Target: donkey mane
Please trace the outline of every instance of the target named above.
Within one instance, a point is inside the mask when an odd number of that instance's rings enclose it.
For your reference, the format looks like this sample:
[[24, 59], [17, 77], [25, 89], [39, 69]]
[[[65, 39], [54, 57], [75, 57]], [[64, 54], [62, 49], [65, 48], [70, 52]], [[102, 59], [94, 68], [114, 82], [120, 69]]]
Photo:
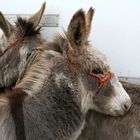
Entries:
[[53, 48], [52, 46], [53, 50], [54, 50], [62, 54], [66, 51], [68, 50], [66, 50], [67, 48], [63, 47], [68, 45], [68, 44], [66, 40], [66, 37], [62, 36], [64, 35], [58, 34], [54, 37], [53, 42], [53, 46], [52, 44]]
[[21, 88], [22, 88], [22, 90], [30, 95], [34, 94], [39, 92], [39, 91], [43, 86], [44, 79], [45, 81], [49, 75], [51, 71], [51, 69], [55, 64], [57, 57], [58, 55], [59, 57], [59, 53], [56, 52], [51, 50], [49, 52], [48, 50], [46, 51], [41, 48], [39, 49], [35, 49], [31, 54], [31, 55], [28, 60], [28, 63], [23, 73], [19, 79], [18, 79], [16, 87]]
[[20, 17], [18, 17], [16, 22], [16, 26], [21, 34], [24, 34], [24, 38], [25, 37], [35, 36], [41, 33], [40, 32], [41, 27], [37, 27], [37, 28], [34, 27], [34, 23], [32, 23], [28, 21], [27, 20]]

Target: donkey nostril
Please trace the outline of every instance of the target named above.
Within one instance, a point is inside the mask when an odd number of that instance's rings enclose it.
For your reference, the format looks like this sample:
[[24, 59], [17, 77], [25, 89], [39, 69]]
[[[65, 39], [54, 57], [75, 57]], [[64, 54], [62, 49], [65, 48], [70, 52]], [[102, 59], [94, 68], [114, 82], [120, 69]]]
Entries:
[[131, 102], [129, 101], [127, 102], [123, 105], [123, 107], [124, 111], [128, 111], [129, 110], [131, 106]]
[[126, 112], [129, 108], [128, 105], [125, 104], [124, 106], [124, 110], [126, 110]]

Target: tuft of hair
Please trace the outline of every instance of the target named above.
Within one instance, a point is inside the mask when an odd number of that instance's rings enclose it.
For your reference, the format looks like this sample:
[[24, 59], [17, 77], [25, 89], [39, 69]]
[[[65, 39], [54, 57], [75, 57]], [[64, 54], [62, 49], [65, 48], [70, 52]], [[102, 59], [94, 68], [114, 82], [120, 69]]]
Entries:
[[69, 44], [68, 46], [68, 42], [66, 38], [65, 34], [56, 34], [53, 39], [54, 44], [56, 44], [57, 48], [57, 50], [56, 51], [62, 54], [65, 52], [67, 52], [67, 51]]
[[32, 23], [27, 20], [20, 17], [18, 17], [16, 23], [16, 27], [18, 28], [20, 33], [24, 35], [24, 37], [28, 37], [35, 36], [41, 33], [40, 32], [41, 27], [34, 28], [34, 23]]
[[67, 53], [67, 48], [69, 47], [67, 39], [64, 33], [62, 34], [56, 33], [52, 39], [52, 41], [48, 43], [49, 42], [45, 42], [43, 45], [43, 48], [46, 50], [52, 50], [57, 52], [61, 54], [62, 56], [66, 51]]

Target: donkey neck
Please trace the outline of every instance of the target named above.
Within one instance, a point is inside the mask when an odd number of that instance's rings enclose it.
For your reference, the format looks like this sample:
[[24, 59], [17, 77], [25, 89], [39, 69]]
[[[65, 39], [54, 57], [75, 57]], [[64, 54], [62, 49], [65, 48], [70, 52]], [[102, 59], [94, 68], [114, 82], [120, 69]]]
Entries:
[[52, 59], [55, 57], [57, 58], [58, 53], [53, 51], [45, 51], [40, 48], [41, 49], [36, 49], [34, 50], [29, 58], [29, 61], [27, 61], [27, 64], [25, 69], [21, 77], [18, 81], [17, 85], [15, 86], [18, 88], [22, 88], [23, 91], [27, 93], [31, 96], [36, 93], [37, 93], [41, 90], [43, 85], [44, 85], [44, 81], [48, 79], [48, 75], [49, 76], [51, 72], [51, 68], [53, 67], [53, 63]]

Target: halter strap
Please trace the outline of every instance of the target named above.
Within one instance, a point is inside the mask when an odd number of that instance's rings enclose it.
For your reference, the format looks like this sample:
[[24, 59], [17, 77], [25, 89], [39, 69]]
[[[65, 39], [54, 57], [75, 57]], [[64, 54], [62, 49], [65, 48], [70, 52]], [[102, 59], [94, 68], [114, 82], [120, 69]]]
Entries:
[[0, 54], [0, 58], [8, 51], [13, 48], [17, 46], [18, 44], [24, 40], [24, 36], [23, 36], [19, 38], [15, 41], [15, 42], [11, 44], [5, 49], [3, 53]]
[[105, 75], [103, 77], [98, 74], [92, 72], [92, 73], [89, 74], [89, 75], [98, 79], [99, 81], [98, 87], [97, 88], [97, 92], [96, 90], [97, 94], [103, 86], [104, 86], [105, 82], [111, 78], [112, 77], [112, 73], [110, 72], [105, 73]]
[[[104, 74], [104, 76], [102, 76], [99, 74], [92, 72], [88, 74], [92, 77], [93, 77], [97, 78], [99, 81], [98, 87], [97, 88], [96, 93], [100, 93], [99, 92], [104, 85], [106, 81], [110, 79], [112, 76], [112, 72], [108, 71], [110, 72], [103, 72]], [[79, 64], [72, 63], [67, 55], [67, 58], [68, 64], [70, 68], [78, 69], [79, 68]]]

